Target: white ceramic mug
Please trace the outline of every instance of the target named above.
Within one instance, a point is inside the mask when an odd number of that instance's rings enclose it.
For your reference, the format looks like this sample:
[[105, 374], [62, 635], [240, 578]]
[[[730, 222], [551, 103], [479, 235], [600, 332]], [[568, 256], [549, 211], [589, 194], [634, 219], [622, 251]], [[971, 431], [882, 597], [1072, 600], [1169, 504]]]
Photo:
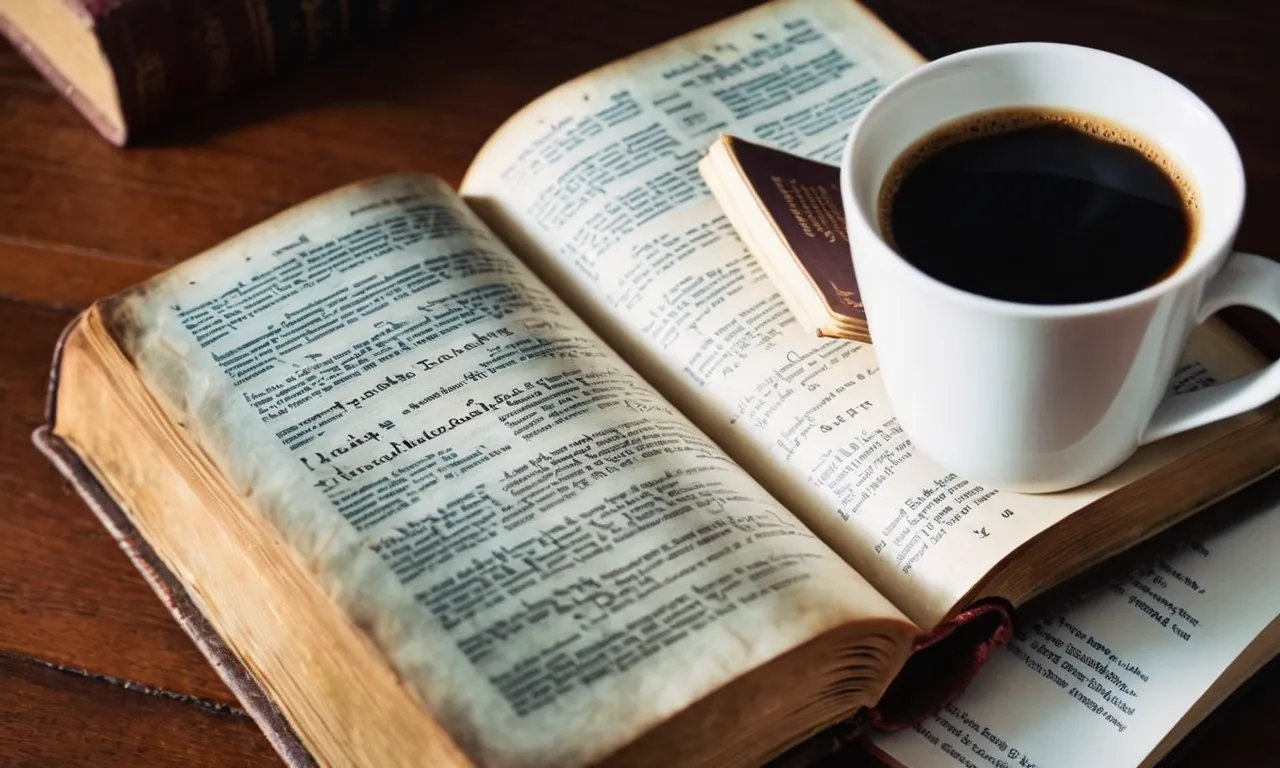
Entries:
[[[947, 469], [994, 487], [1027, 492], [1049, 492], [1083, 484], [1119, 466], [1141, 445], [1263, 405], [1280, 393], [1280, 367], [1275, 364], [1239, 380], [1168, 398], [1165, 393], [1194, 326], [1229, 304], [1255, 307], [1280, 320], [1280, 264], [1231, 250], [1244, 205], [1244, 175], [1237, 149], [1223, 124], [1198, 97], [1169, 77], [1130, 59], [1088, 48], [1048, 43], [1020, 43], [973, 49], [930, 62], [887, 88], [861, 115], [847, 142], [842, 164], [842, 192], [856, 272], [881, 373], [899, 423], [922, 452]], [[894, 162], [905, 149], [946, 122], [976, 112], [1027, 105], [1072, 110], [1119, 124], [1149, 140], [1189, 177], [1200, 206], [1197, 231], [1188, 256], [1169, 277], [1136, 293], [1102, 301], [1064, 305], [1028, 305], [982, 297], [935, 280], [903, 259], [881, 238], [877, 209], [880, 187]]]

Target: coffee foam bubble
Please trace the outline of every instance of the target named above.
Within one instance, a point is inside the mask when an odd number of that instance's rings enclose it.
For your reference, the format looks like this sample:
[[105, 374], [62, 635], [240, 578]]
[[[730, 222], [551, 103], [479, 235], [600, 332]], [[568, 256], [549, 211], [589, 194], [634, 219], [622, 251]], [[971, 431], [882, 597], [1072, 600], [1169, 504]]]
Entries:
[[880, 190], [877, 208], [880, 226], [885, 238], [894, 245], [890, 219], [890, 202], [907, 174], [928, 157], [949, 146], [990, 135], [1053, 125], [1069, 128], [1108, 142], [1131, 148], [1162, 170], [1178, 191], [1190, 216], [1193, 232], [1197, 222], [1199, 208], [1198, 199], [1190, 181], [1179, 167], [1163, 152], [1134, 132], [1098, 117], [1070, 111], [1033, 107], [1020, 107], [991, 110], [961, 117], [941, 125], [907, 148], [893, 163]]

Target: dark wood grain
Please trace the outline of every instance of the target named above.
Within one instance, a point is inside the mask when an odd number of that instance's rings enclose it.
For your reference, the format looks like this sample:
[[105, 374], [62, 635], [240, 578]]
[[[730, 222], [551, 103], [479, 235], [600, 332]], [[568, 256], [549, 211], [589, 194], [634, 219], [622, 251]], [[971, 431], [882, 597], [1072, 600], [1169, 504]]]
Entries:
[[24, 81], [17, 65], [0, 65], [12, 85], [4, 90], [8, 115], [0, 121], [0, 260], [12, 265], [0, 271], [0, 293], [58, 306], [82, 307], [95, 297], [82, 281], [62, 281], [57, 275], [69, 252], [84, 254], [87, 273], [98, 276], [105, 291], [115, 290], [140, 267], [147, 273], [187, 258], [282, 209], [341, 184], [375, 174], [404, 169], [429, 171], [456, 185], [484, 139], [521, 105], [559, 82], [608, 61], [753, 5], [742, 0], [665, 3], [660, 14], [650, 2], [615, 0], [605, 3], [556, 0], [547, 3], [527, 2], [462, 4], [385, 46], [326, 62], [304, 75], [254, 90], [223, 110], [204, 112], [170, 128], [151, 146], [122, 151], [97, 138], [57, 94]]
[[244, 715], [211, 709], [173, 698], [151, 695], [0, 655], [0, 755], [0, 762], [7, 766], [173, 766], [212, 765], [243, 768], [281, 765], [253, 721]]
[[[90, 511], [30, 443], [30, 433], [41, 421], [50, 352], [58, 334], [71, 317], [63, 312], [0, 300], [0, 654], [36, 658], [49, 664], [132, 681], [138, 685], [234, 705], [229, 692]], [[10, 700], [0, 694], [0, 713]], [[0, 749], [0, 765], [6, 764]]]
[[[25, 303], [0, 301], [0, 765], [269, 765], [277, 761], [247, 719], [215, 711], [233, 700], [103, 530], [27, 442], [39, 418], [52, 341], [73, 310], [182, 260], [307, 197], [361, 177], [401, 169], [431, 171], [456, 185], [485, 138], [518, 107], [567, 78], [755, 4], [749, 0], [493, 0], [464, 3], [386, 44], [349, 54], [167, 126], [151, 145], [124, 151], [108, 145], [12, 50], [0, 47], [0, 294]], [[1228, 124], [1244, 155], [1250, 190], [1240, 247], [1280, 256], [1280, 109], [1276, 41], [1280, 36], [1280, 7], [1269, 0], [1086, 0], [1030, 3], [1025, 0], [872, 0], [931, 54], [1013, 40], [1059, 40], [1109, 49], [1153, 64], [1199, 92]], [[1280, 711], [1280, 669], [1273, 665], [1194, 734], [1177, 753], [1180, 765], [1271, 765], [1280, 747], [1280, 733], [1270, 726]], [[867, 757], [852, 751], [829, 759], [827, 766], [870, 765]]]

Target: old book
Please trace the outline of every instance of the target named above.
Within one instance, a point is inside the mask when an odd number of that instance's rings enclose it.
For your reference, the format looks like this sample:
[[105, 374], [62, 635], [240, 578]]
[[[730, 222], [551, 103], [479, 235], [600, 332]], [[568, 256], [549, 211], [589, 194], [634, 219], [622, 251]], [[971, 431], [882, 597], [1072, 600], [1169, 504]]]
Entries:
[[952, 768], [957, 765], [1052, 768], [1105, 765], [1123, 768], [1154, 766], [1214, 708], [1280, 651], [1280, 595], [1273, 586], [1280, 578], [1280, 562], [1274, 555], [1275, 542], [1280, 540], [1280, 485], [1273, 477], [1222, 503], [1214, 529], [1184, 540], [1163, 558], [1065, 609], [1029, 617], [1008, 646], [997, 652], [961, 698], [910, 729], [873, 736], [873, 749], [890, 764], [910, 768]]
[[[1170, 526], [1277, 466], [1280, 432], [1271, 410], [1258, 411], [1157, 444], [1094, 485], [1049, 497], [1000, 493], [942, 471], [915, 452], [887, 405], [870, 345], [815, 338], [798, 324], [701, 182], [696, 162], [719, 133], [750, 135], [797, 153], [830, 161], [859, 108], [921, 58], [861, 6], [842, 0], [785, 0], [757, 8], [581, 77], [544, 95], [509, 120], [480, 150], [458, 192], [433, 177], [407, 173], [360, 181], [300, 205], [137, 287], [95, 303], [70, 326], [56, 361], [49, 428], [39, 436], [270, 730], [319, 765], [757, 765], [842, 722], [899, 728], [951, 699], [1009, 628], [1006, 610]], [[1223, 325], [1209, 325], [1196, 336], [1174, 387], [1184, 389], [1244, 375], [1262, 365], [1255, 352]]]
[[0, 31], [111, 143], [124, 144], [165, 118], [204, 106], [251, 84], [297, 68], [348, 45], [357, 44], [395, 26], [442, 0], [385, 0], [381, 2], [349, 2], [345, 0], [203, 0], [197, 3], [168, 0], [0, 0]]
[[724, 134], [719, 136], [698, 165], [703, 179], [744, 243], [771, 280], [801, 326], [816, 336], [871, 342], [850, 251], [841, 198], [838, 167]]

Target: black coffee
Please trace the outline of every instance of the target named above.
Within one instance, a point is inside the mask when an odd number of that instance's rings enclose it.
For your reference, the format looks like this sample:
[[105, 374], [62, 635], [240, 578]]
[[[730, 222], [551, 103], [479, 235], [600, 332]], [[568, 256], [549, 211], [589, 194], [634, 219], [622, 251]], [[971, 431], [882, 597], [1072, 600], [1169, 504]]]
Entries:
[[902, 154], [891, 171], [880, 197], [880, 224], [885, 236], [901, 255], [924, 272], [952, 286], [984, 296], [1023, 303], [1064, 304], [1102, 300], [1135, 292], [1158, 282], [1178, 267], [1193, 240], [1196, 204], [1189, 187], [1169, 161], [1137, 137], [1099, 119], [1072, 113], [1025, 109], [983, 113], [943, 126]]

